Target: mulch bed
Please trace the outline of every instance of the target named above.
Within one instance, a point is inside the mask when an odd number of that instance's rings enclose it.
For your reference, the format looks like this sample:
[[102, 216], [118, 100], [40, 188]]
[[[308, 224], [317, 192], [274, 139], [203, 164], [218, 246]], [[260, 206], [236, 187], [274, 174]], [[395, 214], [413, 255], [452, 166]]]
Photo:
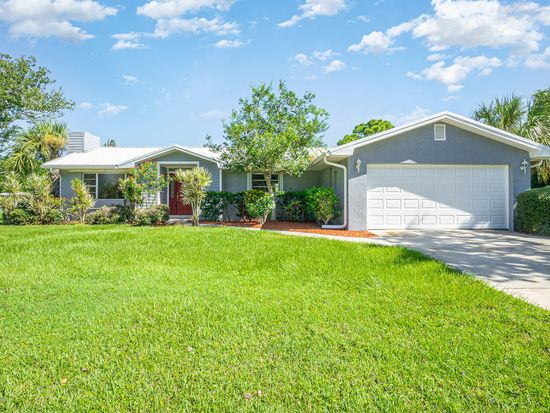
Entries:
[[268, 221], [262, 226], [257, 221], [247, 222], [238, 221], [236, 222], [223, 222], [201, 221], [201, 224], [210, 225], [214, 225], [236, 227], [241, 227], [259, 229], [278, 231], [283, 231], [307, 233], [348, 237], [369, 238], [377, 237], [376, 235], [367, 231], [332, 230], [322, 229], [322, 227], [314, 223], [308, 222], [273, 221]]

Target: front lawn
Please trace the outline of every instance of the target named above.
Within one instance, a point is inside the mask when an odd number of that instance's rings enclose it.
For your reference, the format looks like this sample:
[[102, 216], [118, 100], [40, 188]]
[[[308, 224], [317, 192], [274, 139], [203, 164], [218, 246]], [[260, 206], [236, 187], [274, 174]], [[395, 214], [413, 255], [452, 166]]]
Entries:
[[417, 253], [400, 248], [378, 247], [231, 228], [199, 228], [181, 227], [135, 228], [123, 226], [60, 226], [52, 227], [0, 227], [0, 411], [284, 411], [548, 411], [550, 407], [550, 313], [492, 289]]

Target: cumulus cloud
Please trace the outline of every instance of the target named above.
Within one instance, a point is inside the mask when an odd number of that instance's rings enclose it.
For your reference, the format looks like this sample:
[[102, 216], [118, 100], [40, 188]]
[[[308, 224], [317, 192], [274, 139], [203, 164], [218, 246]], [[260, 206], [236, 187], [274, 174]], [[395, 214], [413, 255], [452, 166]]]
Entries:
[[89, 110], [93, 108], [93, 104], [88, 102], [82, 102], [78, 105], [79, 109], [84, 110], [84, 111]]
[[392, 46], [394, 42], [394, 38], [386, 33], [378, 31], [374, 31], [367, 35], [364, 35], [359, 43], [350, 45], [347, 51], [364, 53], [366, 54], [371, 53], [391, 53], [398, 50], [402, 50], [402, 48]]
[[294, 56], [290, 58], [290, 61], [301, 65], [308, 66], [313, 64], [313, 62], [306, 54], [302, 53], [299, 53]]
[[339, 53], [334, 51], [330, 49], [323, 51], [315, 51], [313, 52], [313, 56], [317, 59], [321, 61], [325, 61], [339, 55]]
[[128, 75], [122, 75], [123, 80], [125, 85], [134, 85], [138, 83], [139, 81], [139, 80], [136, 76]]
[[115, 44], [111, 48], [111, 50], [116, 51], [128, 49], [139, 49], [146, 48], [146, 46], [140, 42], [140, 37], [142, 37], [141, 33], [130, 32], [128, 33], [122, 33], [111, 35], [116, 40]]
[[525, 62], [525, 66], [531, 69], [550, 69], [550, 47], [547, 47], [542, 53], [538, 54], [534, 54], [526, 58]]
[[381, 116], [381, 118], [389, 120], [397, 126], [406, 124], [411, 123], [426, 117], [431, 114], [430, 110], [417, 105], [411, 112], [407, 113], [403, 113], [396, 115], [385, 115]]
[[313, 19], [318, 16], [333, 16], [346, 9], [347, 5], [346, 0], [306, 0], [306, 2], [299, 7], [300, 14], [293, 15], [290, 19], [278, 24], [279, 28], [287, 28], [293, 26], [301, 20], [304, 19]]
[[209, 33], [221, 36], [240, 33], [239, 27], [236, 22], [224, 22], [221, 18], [217, 17], [210, 19], [202, 17], [198, 18], [196, 17], [191, 19], [175, 18], [167, 20], [158, 20], [153, 35], [154, 37], [165, 38], [177, 33], [189, 33], [194, 34]]
[[105, 102], [107, 103], [102, 103], [100, 104], [100, 108], [97, 113], [99, 117], [108, 116], [114, 116], [128, 109], [128, 106], [124, 105], [115, 105], [111, 103]]
[[146, 16], [155, 19], [168, 19], [180, 16], [190, 12], [197, 12], [203, 9], [214, 9], [221, 12], [227, 11], [234, 2], [234, 0], [154, 0], [156, 1], [151, 1], [137, 8], [137, 14]]
[[219, 41], [215, 43], [214, 42], [214, 47], [223, 49], [228, 48], [239, 48], [243, 46], [244, 44], [245, 43], [240, 40], [236, 39], [236, 40], [223, 39]]
[[92, 22], [101, 20], [109, 16], [117, 15], [117, 8], [105, 6], [98, 1], [90, 0], [8, 0], [0, 2], [0, 21], [8, 24], [10, 34], [16, 37], [30, 37], [34, 38], [45, 37], [53, 37], [74, 42], [90, 39], [96, 37], [77, 26], [73, 25], [73, 22]]
[[408, 72], [407, 76], [416, 80], [421, 80], [423, 79], [436, 81], [446, 86], [449, 93], [454, 93], [460, 90], [464, 87], [462, 81], [473, 72], [478, 72], [479, 75], [484, 76], [491, 74], [494, 69], [502, 66], [502, 61], [494, 56], [492, 58], [481, 55], [482, 56], [468, 57], [460, 56], [454, 59], [453, 63], [448, 65], [443, 61], [438, 61], [431, 66], [423, 70], [419, 73], [412, 72]]
[[346, 68], [346, 63], [340, 60], [336, 60], [338, 59], [332, 61], [322, 69], [325, 73], [329, 73], [336, 72], [343, 70]]

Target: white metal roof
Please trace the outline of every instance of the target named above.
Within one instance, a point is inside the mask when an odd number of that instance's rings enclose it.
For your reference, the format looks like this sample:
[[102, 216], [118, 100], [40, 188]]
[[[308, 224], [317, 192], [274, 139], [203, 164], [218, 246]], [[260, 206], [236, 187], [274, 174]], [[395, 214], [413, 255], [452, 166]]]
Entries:
[[128, 148], [108, 147], [104, 147], [87, 152], [69, 154], [45, 163], [44, 167], [51, 169], [86, 168], [95, 168], [99, 167], [110, 168], [116, 168], [120, 165], [127, 162], [132, 159], [157, 151], [162, 148], [126, 147]]

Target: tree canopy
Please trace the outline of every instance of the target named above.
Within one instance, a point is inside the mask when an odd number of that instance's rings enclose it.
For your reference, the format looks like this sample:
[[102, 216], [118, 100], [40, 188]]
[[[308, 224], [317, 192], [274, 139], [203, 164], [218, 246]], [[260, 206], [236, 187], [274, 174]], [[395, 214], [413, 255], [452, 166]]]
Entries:
[[0, 157], [5, 154], [6, 150], [11, 144], [22, 123], [31, 123], [59, 117], [64, 109], [74, 109], [74, 102], [64, 97], [62, 89], [54, 87], [55, 81], [49, 77], [49, 69], [37, 65], [36, 58], [23, 56], [14, 58], [7, 54], [0, 54]]
[[395, 126], [391, 122], [381, 119], [371, 119], [366, 123], [362, 123], [356, 126], [351, 134], [346, 135], [336, 144], [342, 145], [386, 130], [393, 128]]
[[216, 146], [208, 136], [206, 146], [220, 154], [220, 161], [226, 169], [235, 172], [255, 172], [263, 174], [269, 194], [273, 194], [271, 179], [272, 174], [280, 172], [298, 177], [306, 170], [312, 159], [312, 148], [324, 145], [321, 138], [327, 128], [328, 113], [323, 109], [317, 107], [313, 102], [315, 95], [307, 91], [302, 98], [294, 92], [289, 90], [284, 82], [280, 81], [276, 89], [271, 85], [262, 84], [252, 87], [250, 98], [240, 98], [238, 110], [233, 110], [230, 120], [224, 124], [224, 142]]
[[[483, 103], [478, 106], [473, 115], [474, 119], [499, 128], [533, 140], [539, 143], [550, 146], [550, 88], [536, 91], [529, 99], [522, 96], [512, 95], [500, 98], [496, 98], [488, 104]], [[534, 170], [533, 175], [535, 187], [550, 184], [550, 161], [544, 161], [539, 167]]]

